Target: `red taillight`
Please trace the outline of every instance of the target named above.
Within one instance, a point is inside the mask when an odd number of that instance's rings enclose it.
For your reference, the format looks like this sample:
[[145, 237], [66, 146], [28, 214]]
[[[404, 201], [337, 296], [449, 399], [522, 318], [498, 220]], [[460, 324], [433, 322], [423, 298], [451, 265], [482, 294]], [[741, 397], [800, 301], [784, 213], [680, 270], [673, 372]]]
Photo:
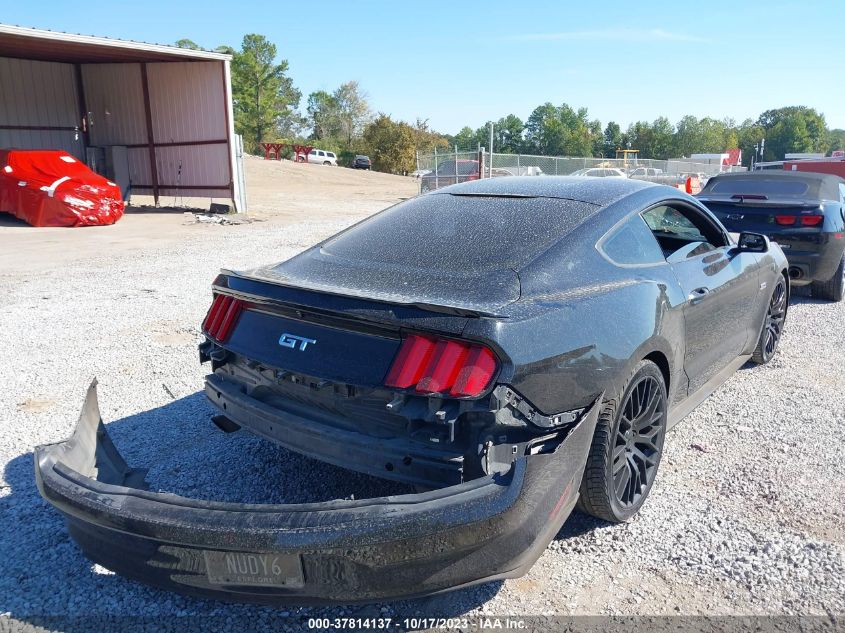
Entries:
[[223, 296], [221, 295], [215, 295], [211, 307], [210, 307], [202, 325], [203, 331], [208, 332], [211, 330], [211, 325], [216, 320], [217, 316], [222, 308]]
[[482, 393], [489, 383], [496, 370], [496, 361], [491, 351], [485, 347], [474, 346], [471, 350], [453, 385], [450, 390], [450, 395], [454, 397], [466, 397]]
[[421, 379], [417, 382], [416, 391], [420, 393], [443, 393], [452, 387], [469, 351], [469, 346], [460, 342], [449, 340], [441, 340], [437, 343]]
[[808, 215], [804, 216], [801, 216], [800, 220], [802, 226], [816, 226], [822, 223], [824, 217], [820, 215]]
[[486, 347], [471, 343], [419, 335], [410, 335], [404, 339], [385, 380], [385, 386], [403, 389], [414, 388], [417, 393], [426, 394], [447, 394], [452, 397], [471, 397], [480, 395], [488, 386], [496, 370], [496, 361], [492, 352]]
[[231, 333], [245, 305], [243, 301], [226, 295], [216, 294], [213, 302], [203, 322], [203, 330], [210, 336], [216, 340], [222, 342], [226, 341]]
[[788, 215], [776, 215], [775, 220], [777, 224], [786, 226], [794, 224], [796, 220], [796, 216]]
[[404, 339], [390, 369], [385, 382], [387, 386], [405, 389], [416, 385], [421, 378], [435, 345], [435, 341], [430, 338], [416, 335], [412, 335]]

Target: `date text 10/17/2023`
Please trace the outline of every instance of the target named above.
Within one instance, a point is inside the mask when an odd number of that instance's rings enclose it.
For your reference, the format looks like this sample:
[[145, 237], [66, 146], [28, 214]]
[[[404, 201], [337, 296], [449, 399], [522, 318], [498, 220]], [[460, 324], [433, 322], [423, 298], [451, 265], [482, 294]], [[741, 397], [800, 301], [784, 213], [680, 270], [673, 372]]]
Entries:
[[442, 630], [446, 631], [489, 630], [524, 630], [527, 626], [525, 620], [517, 617], [496, 617], [468, 618], [464, 617], [452, 618], [418, 617], [392, 618], [386, 617], [357, 618], [353, 617], [325, 618], [308, 618], [307, 625], [309, 629], [330, 630], [334, 629], [343, 630], [389, 630], [393, 629], [408, 630]]

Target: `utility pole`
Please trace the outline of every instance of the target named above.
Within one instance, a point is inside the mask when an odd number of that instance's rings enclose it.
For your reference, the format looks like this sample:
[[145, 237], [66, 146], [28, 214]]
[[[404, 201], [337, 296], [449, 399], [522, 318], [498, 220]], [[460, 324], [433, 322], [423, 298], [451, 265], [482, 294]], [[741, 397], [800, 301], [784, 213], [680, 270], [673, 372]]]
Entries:
[[488, 177], [492, 178], [493, 164], [493, 151], [494, 147], [493, 143], [494, 135], [494, 125], [492, 121], [490, 123], [490, 149], [489, 153], [490, 157], [490, 162], [488, 170]]

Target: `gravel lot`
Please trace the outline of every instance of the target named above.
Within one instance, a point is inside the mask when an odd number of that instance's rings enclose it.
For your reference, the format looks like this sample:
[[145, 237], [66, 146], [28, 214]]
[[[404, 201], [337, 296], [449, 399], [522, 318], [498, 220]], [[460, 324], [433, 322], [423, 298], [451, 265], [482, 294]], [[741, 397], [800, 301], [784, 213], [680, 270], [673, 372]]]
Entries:
[[640, 515], [629, 524], [612, 527], [576, 513], [526, 577], [412, 602], [341, 609], [275, 609], [201, 601], [135, 584], [89, 563], [70, 540], [60, 516], [37, 495], [32, 474], [32, 446], [65, 438], [73, 429], [89, 379], [96, 374], [100, 383], [100, 406], [116, 444], [132, 466], [151, 466], [151, 486], [195, 497], [248, 502], [290, 502], [401, 493], [403, 486], [359, 476], [303, 458], [242, 432], [225, 436], [208, 421], [211, 411], [200, 391], [205, 368], [197, 363], [198, 326], [210, 302], [209, 285], [219, 267], [245, 268], [286, 258], [402, 195], [405, 179], [397, 192], [353, 205], [353, 214], [321, 221], [319, 213], [236, 226], [181, 227], [178, 240], [150, 241], [146, 249], [92, 251], [59, 266], [2, 268], [0, 279], [3, 362], [0, 367], [2, 425], [0, 499], [0, 611], [24, 622], [43, 615], [221, 615], [249, 618], [255, 627], [292, 614], [428, 615], [535, 614], [845, 614], [845, 462], [842, 458], [845, 423], [845, 304], [818, 303], [796, 292], [778, 357], [768, 366], [743, 368], [670, 434], [655, 490]]

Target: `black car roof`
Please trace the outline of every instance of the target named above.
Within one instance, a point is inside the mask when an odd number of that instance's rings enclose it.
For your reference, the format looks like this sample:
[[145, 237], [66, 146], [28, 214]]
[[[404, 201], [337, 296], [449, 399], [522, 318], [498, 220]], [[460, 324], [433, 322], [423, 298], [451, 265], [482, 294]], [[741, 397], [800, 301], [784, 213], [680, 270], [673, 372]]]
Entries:
[[766, 180], [797, 180], [808, 184], [807, 198], [822, 200], [839, 200], [840, 195], [839, 184], [845, 184], [845, 180], [837, 175], [812, 172], [799, 171], [757, 170], [759, 171], [737, 172], [716, 175], [710, 178], [701, 193], [706, 194], [715, 184], [726, 180], [737, 179], [751, 180], [755, 179]]
[[489, 178], [462, 183], [442, 188], [426, 195], [453, 195], [541, 197], [575, 200], [604, 207], [628, 195], [646, 188], [658, 186], [647, 181], [634, 180], [622, 178], [608, 178], [561, 176], [514, 176]]

